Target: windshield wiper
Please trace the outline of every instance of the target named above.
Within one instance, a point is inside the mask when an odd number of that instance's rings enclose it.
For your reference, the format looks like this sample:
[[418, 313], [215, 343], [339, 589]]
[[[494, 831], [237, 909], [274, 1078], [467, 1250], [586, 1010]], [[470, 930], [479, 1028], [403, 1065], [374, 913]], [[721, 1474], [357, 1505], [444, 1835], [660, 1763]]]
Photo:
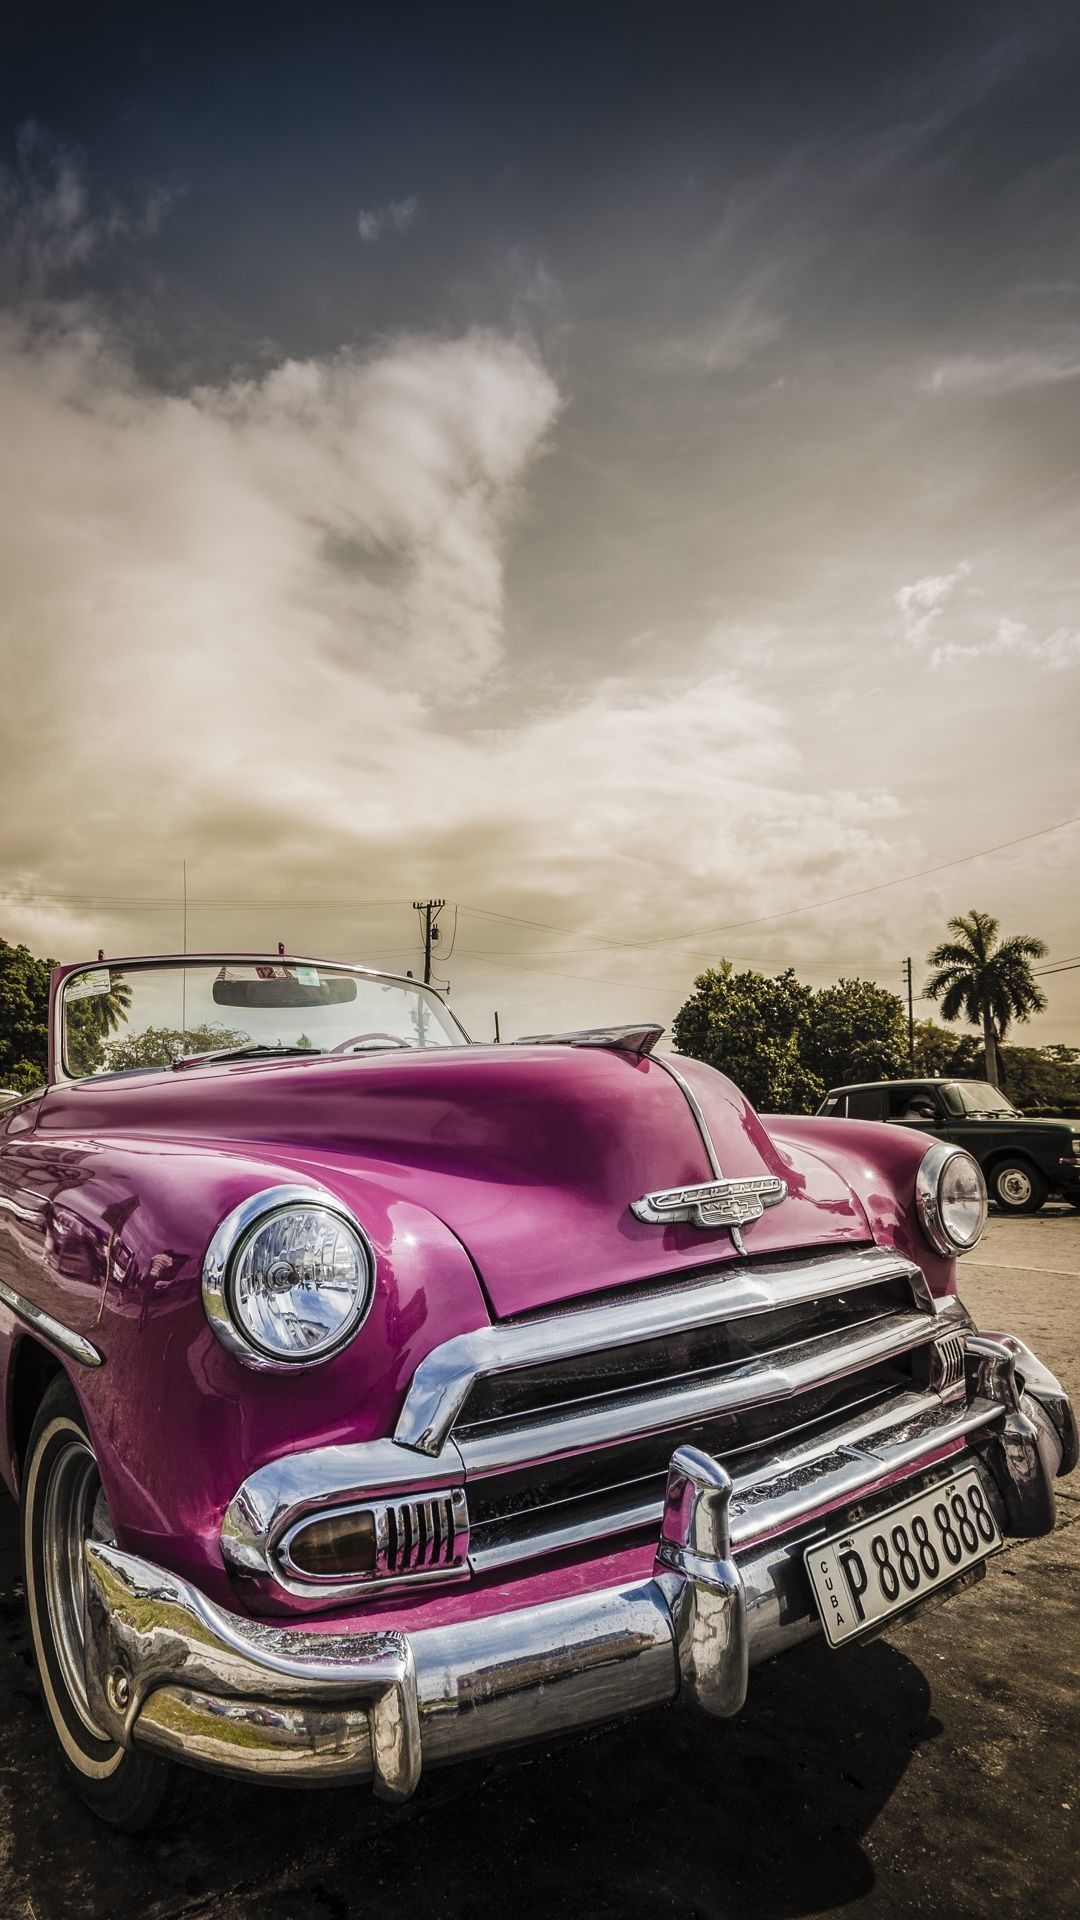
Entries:
[[319, 1055], [325, 1052], [324, 1048], [284, 1043], [271, 1044], [250, 1043], [193, 1054], [177, 1056], [171, 1063], [171, 1070], [178, 1071], [190, 1065], [212, 1063], [229, 1059], [255, 1058], [264, 1056]]

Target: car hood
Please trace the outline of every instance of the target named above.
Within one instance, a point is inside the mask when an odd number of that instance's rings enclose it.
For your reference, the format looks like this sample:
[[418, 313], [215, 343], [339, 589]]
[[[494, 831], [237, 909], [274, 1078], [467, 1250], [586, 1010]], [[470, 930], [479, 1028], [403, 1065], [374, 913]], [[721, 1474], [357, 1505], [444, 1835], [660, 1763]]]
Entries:
[[[630, 1204], [651, 1191], [710, 1179], [713, 1173], [687, 1096], [659, 1059], [599, 1048], [531, 1045], [456, 1049], [423, 1054], [218, 1063], [173, 1074], [83, 1082], [50, 1093], [39, 1123], [46, 1130], [76, 1121], [80, 1133], [182, 1136], [227, 1151], [266, 1149], [267, 1158], [307, 1171], [341, 1194], [363, 1219], [365, 1183], [422, 1205], [444, 1222], [468, 1250], [495, 1316], [504, 1317], [656, 1275], [739, 1257], [727, 1229], [642, 1223]], [[821, 1154], [796, 1141], [776, 1142], [732, 1083], [697, 1061], [676, 1061], [703, 1111], [725, 1176], [777, 1175], [789, 1188], [785, 1200], [742, 1229], [748, 1254], [760, 1254], [870, 1238], [866, 1213], [851, 1188]]]

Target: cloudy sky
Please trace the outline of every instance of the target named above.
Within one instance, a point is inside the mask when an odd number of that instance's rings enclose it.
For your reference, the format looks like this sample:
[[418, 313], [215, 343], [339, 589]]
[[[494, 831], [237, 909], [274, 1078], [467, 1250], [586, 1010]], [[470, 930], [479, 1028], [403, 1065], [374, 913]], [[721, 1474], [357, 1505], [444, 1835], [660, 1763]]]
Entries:
[[[265, 946], [417, 966], [416, 897], [445, 897], [438, 967], [466, 1024], [485, 1037], [497, 1006], [505, 1033], [672, 1013], [709, 959], [794, 967], [815, 983], [858, 971], [898, 987], [905, 954], [920, 963], [951, 913], [976, 906], [1047, 940], [1055, 962], [1080, 956], [1080, 119], [1080, 23], [1070, 5], [832, 4], [410, 9], [327, 6], [63, 8], [45, 3], [6, 21], [0, 116], [0, 933], [61, 957], [178, 948], [185, 861], [190, 946]], [[1080, 970], [1059, 975], [1033, 1038], [1080, 1043]]]

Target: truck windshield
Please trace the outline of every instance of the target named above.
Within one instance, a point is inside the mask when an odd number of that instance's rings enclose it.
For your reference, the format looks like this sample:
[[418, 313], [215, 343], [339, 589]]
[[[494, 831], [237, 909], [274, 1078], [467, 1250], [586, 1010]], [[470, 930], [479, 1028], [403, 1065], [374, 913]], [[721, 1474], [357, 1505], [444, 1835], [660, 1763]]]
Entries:
[[341, 968], [287, 960], [220, 958], [89, 967], [69, 976], [62, 987], [63, 1071], [75, 1078], [167, 1067], [205, 1054], [344, 1053], [444, 1047], [464, 1044], [467, 1038], [440, 1001], [418, 983]]

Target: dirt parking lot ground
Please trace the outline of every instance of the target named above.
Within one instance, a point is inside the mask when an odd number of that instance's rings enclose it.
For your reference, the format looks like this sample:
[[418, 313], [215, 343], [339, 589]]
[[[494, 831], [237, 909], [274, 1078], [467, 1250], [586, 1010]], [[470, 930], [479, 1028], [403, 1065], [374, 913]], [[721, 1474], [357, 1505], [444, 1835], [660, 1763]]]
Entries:
[[[15, 1511], [5, 1498], [0, 1516], [0, 1920], [196, 1920], [351, 1920], [355, 1917], [623, 1916], [716, 1920], [726, 1916], [1080, 1914], [1080, 1474], [1061, 1484], [1058, 1530], [1048, 1539], [1008, 1547], [979, 1586], [875, 1643], [837, 1655], [816, 1643], [753, 1675], [746, 1714], [728, 1727], [663, 1712], [553, 1748], [429, 1777], [406, 1809], [389, 1813], [361, 1789], [302, 1795], [199, 1780], [186, 1822], [160, 1838], [124, 1839], [99, 1828], [63, 1790], [34, 1684], [18, 1586]], [[993, 1220], [976, 1259], [965, 1263], [962, 1292], [980, 1326], [1020, 1333], [1080, 1397], [1080, 1213], [1055, 1207], [1028, 1221]]]

